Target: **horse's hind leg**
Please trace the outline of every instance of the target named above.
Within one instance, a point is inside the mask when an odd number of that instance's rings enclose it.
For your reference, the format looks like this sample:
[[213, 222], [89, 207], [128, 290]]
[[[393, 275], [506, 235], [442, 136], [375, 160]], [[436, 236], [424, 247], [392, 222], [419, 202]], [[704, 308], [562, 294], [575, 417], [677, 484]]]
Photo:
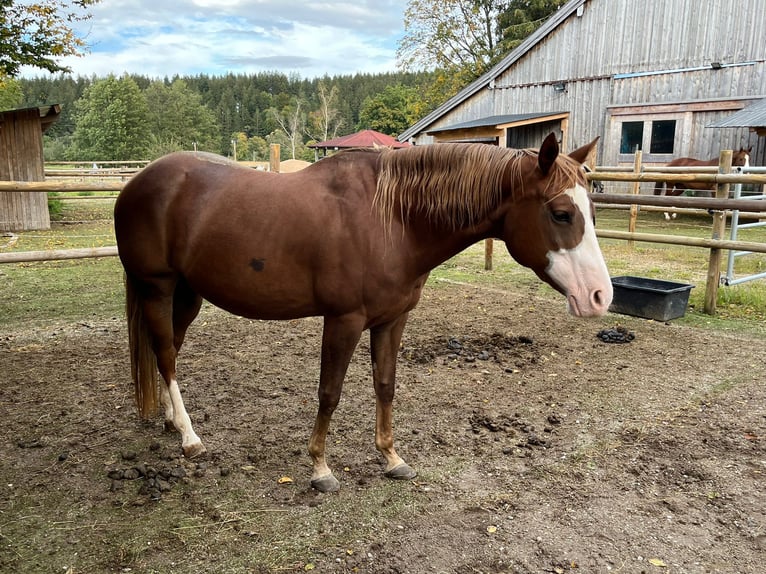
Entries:
[[[202, 297], [192, 290], [186, 281], [181, 277], [175, 287], [173, 298], [173, 344], [175, 348], [176, 356], [179, 353], [189, 326], [197, 316], [202, 304]], [[160, 402], [164, 410], [165, 426], [166, 430], [178, 430], [175, 423], [173, 404], [168, 385], [162, 383], [160, 391]]]
[[[144, 299], [144, 315], [152, 333], [153, 347], [157, 360], [158, 369], [164, 382], [160, 396], [161, 403], [165, 411], [166, 427], [169, 422], [182, 434], [182, 449], [185, 456], [192, 457], [202, 454], [206, 449], [195, 432], [183, 402], [176, 376], [176, 360], [178, 349], [183, 340], [186, 330], [198, 311], [200, 302], [183, 290], [179, 291], [177, 287], [182, 284], [175, 278], [154, 281], [151, 285], [151, 295]], [[177, 304], [175, 298], [176, 292], [181, 295]], [[179, 336], [174, 332], [179, 327]]]

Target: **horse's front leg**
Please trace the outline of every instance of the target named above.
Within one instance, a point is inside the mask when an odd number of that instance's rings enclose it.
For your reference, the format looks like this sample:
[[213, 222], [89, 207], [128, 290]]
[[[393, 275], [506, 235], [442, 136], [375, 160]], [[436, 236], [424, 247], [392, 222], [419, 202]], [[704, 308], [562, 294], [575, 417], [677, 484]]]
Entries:
[[395, 392], [396, 363], [402, 335], [408, 315], [405, 313], [393, 322], [371, 329], [371, 352], [374, 386], [376, 394], [376, 430], [375, 443], [377, 448], [387, 460], [385, 475], [390, 478], [405, 480], [415, 478], [416, 472], [399, 457], [394, 447], [392, 420], [393, 401]]
[[327, 464], [325, 455], [326, 439], [332, 415], [340, 399], [343, 383], [349, 363], [360, 338], [364, 325], [364, 318], [359, 316], [346, 316], [342, 317], [326, 317], [324, 321], [319, 388], [318, 392], [319, 406], [316, 420], [310, 440], [308, 449], [313, 461], [313, 471], [311, 481], [312, 487], [322, 492], [333, 492], [339, 490], [340, 484]]

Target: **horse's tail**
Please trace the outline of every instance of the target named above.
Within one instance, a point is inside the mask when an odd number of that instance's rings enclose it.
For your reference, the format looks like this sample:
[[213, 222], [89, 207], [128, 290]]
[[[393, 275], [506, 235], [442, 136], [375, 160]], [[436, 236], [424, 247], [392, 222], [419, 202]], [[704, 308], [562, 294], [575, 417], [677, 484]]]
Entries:
[[131, 372], [134, 384], [135, 396], [137, 407], [142, 418], [148, 418], [157, 412], [158, 398], [158, 377], [157, 360], [153, 350], [151, 336], [143, 312], [140, 296], [134, 282], [129, 275], [125, 273], [126, 307], [126, 312], [128, 328], [131, 368]]
[[665, 184], [664, 182], [656, 182], [654, 188], [654, 195], [662, 195]]

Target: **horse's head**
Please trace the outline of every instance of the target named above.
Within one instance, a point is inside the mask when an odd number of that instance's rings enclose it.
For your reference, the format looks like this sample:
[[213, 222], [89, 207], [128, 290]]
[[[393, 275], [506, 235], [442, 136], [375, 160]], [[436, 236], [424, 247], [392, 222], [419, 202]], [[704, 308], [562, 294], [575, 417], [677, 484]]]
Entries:
[[537, 165], [511, 174], [515, 185], [523, 185], [523, 193], [518, 193], [505, 214], [503, 238], [510, 253], [518, 262], [530, 268], [542, 279], [566, 297], [569, 311], [576, 316], [599, 316], [607, 311], [612, 299], [612, 283], [597, 240], [594, 225], [594, 208], [587, 191], [588, 185], [581, 165], [595, 144], [596, 140], [566, 156], [561, 156], [555, 136], [551, 134], [544, 141], [537, 156], [531, 155], [527, 161], [537, 161]]
[[752, 146], [746, 149], [742, 147], [737, 151], [733, 153], [732, 162], [732, 166], [739, 167], [749, 167], [750, 165], [749, 161], [752, 148]]

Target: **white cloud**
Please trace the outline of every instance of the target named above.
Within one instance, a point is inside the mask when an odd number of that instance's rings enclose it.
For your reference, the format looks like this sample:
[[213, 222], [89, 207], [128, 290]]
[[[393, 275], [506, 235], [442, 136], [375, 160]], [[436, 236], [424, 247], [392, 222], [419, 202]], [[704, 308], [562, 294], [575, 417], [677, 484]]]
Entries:
[[[265, 71], [295, 72], [306, 78], [361, 72], [375, 73], [395, 70], [396, 45], [403, 32], [403, 16], [406, 0], [315, 2], [275, 0], [128, 0], [118, 3], [105, 0], [89, 9], [93, 17], [78, 30], [90, 46], [90, 52], [83, 57], [61, 59], [62, 63], [72, 68], [74, 74], [82, 76], [133, 73], [156, 77], [179, 75], [242, 73]], [[41, 70], [25, 70], [25, 75], [41, 75]]]

